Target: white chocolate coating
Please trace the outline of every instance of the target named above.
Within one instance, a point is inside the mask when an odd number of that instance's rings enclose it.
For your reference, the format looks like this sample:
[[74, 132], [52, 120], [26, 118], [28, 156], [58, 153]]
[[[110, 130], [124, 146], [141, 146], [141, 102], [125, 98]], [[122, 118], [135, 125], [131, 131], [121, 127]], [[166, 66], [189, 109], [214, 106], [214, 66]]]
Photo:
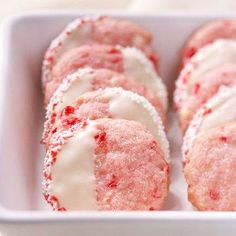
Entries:
[[[56, 107], [56, 111], [60, 111], [61, 110], [68, 105], [69, 105], [78, 97], [83, 94], [92, 90], [92, 84], [93, 74], [91, 73], [92, 69], [88, 68], [83, 68], [78, 71], [78, 73], [74, 73], [68, 76], [67, 80], [71, 81], [68, 84], [66, 81], [60, 86], [58, 90], [61, 92], [60, 101]], [[58, 93], [55, 93], [54, 97], [58, 96]]]
[[[99, 19], [99, 17], [85, 17], [82, 19], [77, 19], [68, 24], [64, 30], [52, 41], [46, 53], [47, 56], [45, 58], [43, 61], [42, 70], [42, 80], [44, 84], [48, 81], [52, 80], [51, 79], [51, 75], [53, 66], [56, 64], [60, 55], [71, 49], [87, 43], [90, 40], [91, 36], [91, 24], [95, 21]], [[48, 54], [49, 52], [50, 56]]]
[[218, 105], [214, 108], [213, 112], [208, 115], [203, 121], [199, 129], [199, 132], [202, 132], [228, 122], [231, 121], [235, 121], [236, 119], [236, 89], [230, 94], [228, 94], [229, 96], [221, 101], [220, 100]]
[[[56, 55], [55, 56], [55, 63], [61, 55], [66, 52], [81, 45], [87, 44], [89, 40], [91, 37], [91, 20], [87, 20], [86, 24], [80, 24], [80, 26], [77, 30], [71, 31], [71, 32], [68, 38], [65, 39], [63, 43], [63, 47], [60, 48], [60, 50], [58, 50]], [[74, 22], [70, 23], [72, 24], [72, 25], [76, 23]]]
[[128, 75], [132, 75], [135, 79], [144, 84], [149, 88], [156, 94], [157, 94], [160, 99], [165, 110], [167, 110], [168, 104], [167, 90], [161, 78], [157, 75], [153, 66], [151, 63], [144, 54], [143, 52], [138, 49], [129, 47], [124, 48], [120, 47], [116, 47], [122, 52], [123, 58], [124, 73]]
[[109, 106], [109, 110], [112, 115], [113, 119], [114, 118], [120, 119], [119, 118], [130, 120], [134, 120], [139, 122], [143, 124], [152, 134], [158, 141], [160, 141], [160, 137], [158, 137], [157, 128], [157, 126], [152, 117], [146, 108], [140, 104], [133, 100], [128, 98], [124, 94], [120, 93], [121, 94], [111, 94], [110, 99]]
[[68, 210], [97, 210], [96, 195], [96, 184], [94, 172], [94, 153], [96, 145], [95, 139], [94, 137], [97, 131], [95, 127], [90, 123], [83, 131], [75, 134], [75, 137], [72, 137], [67, 143], [63, 145], [61, 150], [57, 156], [57, 160], [53, 166], [51, 170], [53, 182], [52, 180], [51, 185], [51, 194], [57, 196], [61, 205], [65, 207]]

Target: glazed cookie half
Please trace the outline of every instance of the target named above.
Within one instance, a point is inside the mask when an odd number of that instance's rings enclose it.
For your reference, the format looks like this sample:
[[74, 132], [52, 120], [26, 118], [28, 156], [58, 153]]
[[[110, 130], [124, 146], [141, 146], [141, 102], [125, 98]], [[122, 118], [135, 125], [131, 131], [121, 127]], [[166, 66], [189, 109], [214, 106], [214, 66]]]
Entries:
[[158, 142], [139, 122], [116, 119], [97, 119], [99, 120], [89, 121], [82, 127], [79, 125], [74, 126], [70, 129], [60, 133], [55, 133], [53, 139], [53, 144], [47, 152], [44, 165], [43, 193], [47, 202], [52, 206], [54, 210], [69, 211], [92, 210], [157, 210], [161, 209], [168, 193], [169, 171], [169, 166], [164, 159], [164, 154]]

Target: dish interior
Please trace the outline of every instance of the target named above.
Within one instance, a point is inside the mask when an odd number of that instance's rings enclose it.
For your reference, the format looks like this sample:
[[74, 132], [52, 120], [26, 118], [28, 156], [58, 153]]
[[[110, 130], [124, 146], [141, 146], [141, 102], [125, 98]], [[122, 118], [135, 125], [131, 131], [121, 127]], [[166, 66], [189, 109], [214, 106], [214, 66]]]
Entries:
[[[14, 18], [8, 21], [3, 28], [2, 35], [2, 50], [1, 50], [3, 61], [1, 71], [1, 100], [2, 104], [1, 111], [0, 176], [0, 208], [11, 210], [40, 211], [45, 211], [50, 210], [44, 201], [41, 192], [41, 188], [42, 166], [45, 153], [44, 148], [40, 143], [43, 125], [45, 111], [42, 103], [43, 99], [40, 80], [42, 58], [44, 53], [50, 42], [64, 27], [69, 22], [82, 14], [69, 13], [67, 14], [47, 14], [25, 15]], [[160, 56], [161, 60], [161, 75], [168, 88], [170, 96], [170, 101], [178, 71], [179, 59], [180, 51], [184, 43], [193, 30], [206, 21], [214, 17], [208, 16], [198, 16], [194, 17], [175, 15], [137, 15], [111, 14], [116, 17], [129, 19], [147, 28], [153, 35], [153, 45]], [[168, 113], [168, 135], [171, 147], [171, 178], [170, 193], [165, 206], [164, 210], [173, 211], [180, 210], [189, 211], [193, 210], [190, 204], [187, 200], [186, 185], [183, 177], [180, 149], [181, 143], [181, 136], [177, 120], [173, 111], [171, 109]]]

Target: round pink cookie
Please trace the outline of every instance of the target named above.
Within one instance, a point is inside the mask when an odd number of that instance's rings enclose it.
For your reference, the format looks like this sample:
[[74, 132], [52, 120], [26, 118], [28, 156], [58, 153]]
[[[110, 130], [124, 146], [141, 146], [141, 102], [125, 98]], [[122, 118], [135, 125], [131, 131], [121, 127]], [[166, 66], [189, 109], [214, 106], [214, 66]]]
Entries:
[[201, 48], [213, 42], [218, 39], [236, 39], [236, 20], [217, 20], [208, 23], [202, 26], [193, 33], [190, 37], [183, 50], [182, 61], [183, 59], [183, 64], [184, 64]]
[[169, 177], [169, 165], [165, 162], [163, 153], [158, 143], [153, 137], [140, 123], [128, 120], [112, 119], [101, 119], [94, 121], [90, 121], [84, 126], [74, 126], [70, 129], [61, 133], [55, 133], [53, 139], [54, 144], [48, 151], [45, 159], [44, 168], [43, 193], [47, 202], [52, 206], [54, 210], [69, 211], [92, 210], [157, 210], [161, 209], [168, 193]]
[[155, 72], [154, 68], [150, 62], [141, 51], [135, 48], [123, 48], [119, 46], [115, 46], [96, 44], [90, 44], [71, 49], [62, 55], [60, 59], [54, 66], [51, 73], [52, 75], [51, 80], [47, 81], [45, 85], [45, 94], [52, 94], [59, 86], [65, 77], [81, 68], [88, 67], [95, 69], [99, 69], [103, 68], [108, 69], [131, 76], [138, 81], [143, 83], [155, 93], [159, 96], [165, 110], [167, 106], [167, 94], [165, 86], [162, 81], [160, 77]]
[[185, 166], [184, 171], [187, 183], [188, 183], [188, 197], [190, 202], [199, 210], [216, 211], [236, 211], [236, 167], [236, 122], [225, 123], [225, 124], [201, 133], [201, 134], [196, 137], [194, 144], [189, 152], [190, 160]]
[[57, 100], [49, 105], [47, 117], [44, 128], [43, 140], [47, 147], [51, 145], [51, 136], [56, 132], [61, 132], [68, 129], [75, 124], [87, 122], [88, 119], [93, 120], [103, 118], [124, 119], [137, 121], [141, 123], [149, 130], [162, 146], [165, 157], [168, 161], [169, 157], [169, 146], [161, 119], [152, 105], [143, 97], [135, 93], [118, 88], [107, 88], [107, 89], [90, 92], [84, 94], [76, 98], [73, 102], [69, 103], [70, 105], [65, 106]]
[[130, 21], [101, 16], [102, 17], [91, 18], [87, 18], [77, 19], [69, 24], [57, 38], [53, 40], [46, 53], [43, 63], [43, 75], [42, 79], [44, 84], [51, 80], [51, 72], [54, 66], [65, 52], [85, 44], [97, 43], [101, 44], [116, 45], [120, 45], [124, 47], [134, 47], [138, 48], [143, 51], [155, 66], [158, 67], [158, 60], [157, 56], [151, 46], [152, 38], [151, 34], [146, 30], [140, 26]]
[[[68, 105], [79, 96], [86, 92], [94, 91], [100, 89], [100, 88], [104, 89], [108, 87], [120, 87], [126, 90], [131, 91], [147, 98], [150, 103], [154, 106], [161, 118], [165, 127], [166, 124], [166, 119], [164, 109], [160, 100], [158, 96], [154, 94], [152, 90], [147, 87], [141, 82], [139, 82], [132, 77], [122, 74], [106, 69], [99, 69], [83, 68], [70, 75], [64, 80], [62, 85], [58, 89], [55, 93], [52, 99], [52, 103], [56, 103], [55, 102], [63, 104], [63, 108]], [[46, 91], [48, 92], [45, 96], [46, 103], [47, 105], [52, 95], [52, 91]]]
[[230, 64], [223, 66], [219, 67], [205, 74], [196, 81], [189, 92], [189, 96], [182, 104], [178, 111], [180, 123], [182, 128], [183, 132], [185, 132], [193, 116], [200, 107], [202, 105], [210, 98], [216, 93], [221, 86], [236, 86], [236, 64]]

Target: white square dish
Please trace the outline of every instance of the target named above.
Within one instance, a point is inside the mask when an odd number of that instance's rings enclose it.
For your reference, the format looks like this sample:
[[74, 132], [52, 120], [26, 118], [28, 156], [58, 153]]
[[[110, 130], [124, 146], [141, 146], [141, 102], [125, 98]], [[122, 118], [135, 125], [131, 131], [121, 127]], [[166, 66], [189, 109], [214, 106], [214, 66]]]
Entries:
[[[0, 155], [0, 235], [44, 235], [64, 235], [68, 233], [72, 235], [116, 235], [182, 235], [200, 235], [204, 236], [231, 235], [236, 235], [236, 212], [196, 212], [187, 201], [186, 187], [181, 170], [182, 165], [180, 151], [181, 137], [174, 112], [169, 111], [169, 130], [168, 134], [171, 145], [171, 191], [164, 210], [159, 212], [70, 212], [64, 213], [52, 212], [46, 205], [41, 194], [41, 185], [42, 165], [44, 154], [43, 147], [39, 144], [45, 112], [43, 108], [40, 79], [41, 66], [43, 55], [50, 42], [63, 28], [68, 22], [75, 18], [83, 15], [90, 16], [98, 13], [90, 12], [60, 12], [53, 14], [47, 13], [27, 14], [14, 17], [7, 20], [2, 27], [1, 36], [0, 101], [0, 130], [1, 134]], [[171, 95], [173, 90], [178, 68], [180, 51], [185, 41], [195, 28], [208, 20], [218, 18], [231, 18], [235, 15], [225, 14], [205, 14], [167, 13], [147, 15], [141, 14], [125, 14], [114, 12], [103, 12], [114, 17], [130, 19], [142, 25], [152, 32], [154, 40], [153, 44], [161, 58], [161, 75], [165, 82]]]

